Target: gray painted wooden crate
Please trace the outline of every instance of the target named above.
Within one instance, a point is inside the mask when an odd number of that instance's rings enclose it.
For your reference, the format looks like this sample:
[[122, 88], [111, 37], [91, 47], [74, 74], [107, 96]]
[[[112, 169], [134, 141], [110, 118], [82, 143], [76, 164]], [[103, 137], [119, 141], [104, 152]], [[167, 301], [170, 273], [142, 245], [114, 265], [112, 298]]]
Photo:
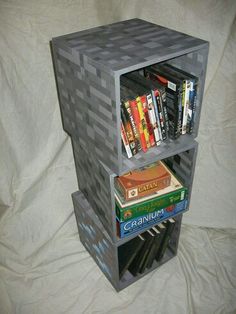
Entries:
[[181, 214], [175, 217], [176, 223], [175, 228], [171, 236], [169, 244], [170, 249], [166, 250], [165, 254], [160, 262], [154, 262], [151, 268], [146, 270], [143, 274], [138, 274], [137, 276], [133, 276], [128, 270], [121, 279], [119, 276], [119, 270], [118, 253], [119, 255], [118, 247], [124, 243], [113, 243], [110, 238], [106, 230], [84, 196], [82, 192], [78, 191], [73, 194], [72, 195], [80, 239], [84, 246], [110, 282], [118, 292], [136, 281], [163, 264], [168, 261], [176, 255], [178, 246], [181, 224], [182, 216]]
[[[53, 60], [62, 119], [64, 130], [71, 136], [78, 182], [80, 191], [73, 194], [74, 207], [81, 241], [114, 287], [119, 291], [160, 265], [156, 263], [152, 268], [141, 275], [133, 277], [128, 271], [120, 281], [118, 271], [118, 247], [136, 236], [138, 232], [120, 240], [116, 233], [116, 223], [114, 189], [114, 181], [115, 177], [158, 160], [164, 160], [177, 176], [189, 190], [188, 201], [188, 211], [190, 200], [198, 145], [195, 141], [198, 131], [202, 100], [204, 88], [209, 42], [138, 19], [124, 21], [54, 38], [51, 43]], [[122, 151], [120, 128], [120, 77], [125, 74], [163, 61], [170, 63], [198, 77], [199, 81], [199, 86], [193, 134], [181, 136], [175, 141], [169, 140], [157, 147], [151, 148], [146, 153], [140, 152], [129, 160]], [[177, 227], [171, 241], [172, 251], [167, 252], [161, 264], [176, 255], [177, 251], [182, 214], [174, 216], [177, 221]]]
[[[197, 136], [204, 85], [208, 52], [208, 42], [173, 30], [138, 19], [133, 19], [58, 37], [52, 39], [52, 50], [60, 104], [64, 129], [74, 138], [82, 144], [86, 144], [97, 159], [102, 162], [115, 173], [120, 175], [131, 168], [137, 168], [144, 162], [149, 162], [157, 155], [182, 144], [190, 142]], [[194, 131], [192, 135], [186, 134], [176, 141], [169, 141], [161, 146], [150, 149], [145, 155], [141, 153], [129, 159], [122, 152], [122, 148], [120, 132], [120, 75], [163, 61], [167, 61], [199, 77], [199, 90], [195, 118]]]
[[[112, 242], [121, 244], [127, 241], [137, 235], [137, 233], [126, 237], [127, 238], [120, 239], [116, 234], [116, 219], [115, 208], [114, 185], [114, 181], [116, 174], [111, 172], [104, 164], [97, 160], [93, 154], [90, 154], [87, 146], [81, 146], [79, 142], [72, 138], [72, 144], [79, 189], [83, 194], [90, 205], [93, 209], [104, 228], [111, 238]], [[163, 154], [161, 160], [165, 161], [178, 178], [188, 189], [188, 204], [186, 211], [189, 209], [194, 172], [197, 153], [198, 143], [194, 140], [185, 147], [175, 151], [166, 152], [165, 157]], [[157, 155], [155, 161], [160, 160]], [[143, 229], [144, 230], [149, 229], [147, 228]]]

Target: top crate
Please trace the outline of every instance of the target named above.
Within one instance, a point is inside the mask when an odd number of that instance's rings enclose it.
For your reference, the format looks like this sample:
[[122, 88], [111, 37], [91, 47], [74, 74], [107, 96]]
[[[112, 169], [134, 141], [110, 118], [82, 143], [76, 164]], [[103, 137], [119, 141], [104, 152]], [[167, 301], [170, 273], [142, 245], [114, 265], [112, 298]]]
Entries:
[[[183, 148], [197, 136], [205, 78], [208, 53], [208, 42], [173, 30], [138, 19], [124, 21], [62, 36], [52, 39], [52, 49], [60, 104], [64, 130], [82, 145], [87, 147], [92, 154], [116, 174], [121, 175], [129, 170], [141, 167], [156, 160], [157, 155], [164, 159], [171, 152]], [[122, 146], [120, 132], [120, 76], [129, 72], [143, 68], [165, 61], [199, 77], [199, 85], [193, 133], [184, 135], [176, 140], [169, 140], [158, 147], [150, 148], [147, 153], [140, 152], [129, 160], [122, 152]]]

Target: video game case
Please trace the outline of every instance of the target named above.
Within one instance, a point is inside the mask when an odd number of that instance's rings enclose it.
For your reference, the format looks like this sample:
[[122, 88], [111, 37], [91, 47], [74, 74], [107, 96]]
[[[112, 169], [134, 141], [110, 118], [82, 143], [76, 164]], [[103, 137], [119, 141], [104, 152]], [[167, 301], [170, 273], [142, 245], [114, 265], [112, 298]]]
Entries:
[[189, 119], [190, 111], [190, 100], [189, 98], [191, 86], [191, 81], [188, 74], [178, 70], [178, 68], [171, 66], [166, 63], [162, 64], [158, 64], [157, 68], [163, 72], [167, 73], [173, 76], [173, 77], [177, 77], [178, 79], [182, 80], [183, 84], [182, 101], [182, 117], [181, 134], [186, 134], [187, 130], [187, 124]]
[[180, 131], [182, 124], [182, 90], [183, 84], [182, 80], [172, 76], [165, 72], [164, 72], [153, 66], [152, 66], [145, 69], [145, 73], [147, 77], [151, 80], [158, 81], [162, 86], [166, 88], [166, 97], [167, 103], [166, 101], [167, 110], [169, 121], [169, 134], [170, 138], [175, 139], [180, 136]]
[[195, 76], [190, 73], [187, 72], [174, 66], [167, 63], [164, 63], [164, 65], [177, 72], [180, 73], [190, 80], [191, 84], [189, 98], [189, 107], [188, 114], [187, 129], [187, 133], [190, 133], [190, 135], [193, 131], [194, 121], [194, 117], [196, 109], [197, 96], [198, 82], [199, 81], [198, 77]]
[[141, 235], [138, 235], [138, 236], [124, 244], [118, 247], [118, 251], [119, 271], [119, 277], [122, 278], [125, 273], [126, 272], [133, 261], [134, 259], [138, 254], [145, 242], [145, 238]]
[[182, 118], [182, 131], [181, 129], [182, 134], [186, 134], [187, 130], [188, 113], [189, 111], [189, 98], [190, 88], [191, 84], [189, 80], [184, 80], [183, 87], [183, 92], [182, 109], [182, 113], [183, 111]]
[[160, 95], [160, 93], [158, 89], [155, 89], [151, 90], [151, 92], [153, 101], [155, 114], [158, 128], [158, 130], [161, 143], [163, 140], [161, 124], [158, 108], [158, 103]]
[[163, 239], [162, 239], [160, 247], [155, 258], [157, 261], [157, 262], [161, 261], [164, 255], [169, 243], [171, 235], [172, 235], [175, 225], [176, 221], [172, 218], [169, 219], [163, 223], [165, 225], [166, 229]]
[[158, 89], [159, 93], [158, 97], [156, 97], [157, 103], [157, 107], [160, 123], [161, 131], [162, 135], [162, 139], [164, 142], [167, 138], [167, 134], [165, 125], [164, 112], [163, 108], [162, 95], [160, 91]]

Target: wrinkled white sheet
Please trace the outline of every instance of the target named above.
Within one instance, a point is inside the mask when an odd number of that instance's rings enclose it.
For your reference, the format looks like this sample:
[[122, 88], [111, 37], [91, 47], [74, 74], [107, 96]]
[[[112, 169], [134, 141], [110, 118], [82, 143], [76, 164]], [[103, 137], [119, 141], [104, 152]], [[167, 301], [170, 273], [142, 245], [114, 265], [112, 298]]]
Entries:
[[[189, 0], [144, 1], [120, 0], [20, 1], [0, 0], [0, 192], [0, 313], [176, 313], [233, 313], [236, 309], [236, 231], [236, 194], [234, 190], [236, 183], [236, 40], [236, 2], [232, 0], [224, 1], [219, 0], [199, 1]], [[114, 290], [95, 264], [79, 241], [70, 194], [77, 190], [75, 172], [70, 140], [62, 129], [49, 45], [50, 39], [55, 36], [134, 17], [139, 17], [210, 41], [210, 51], [205, 92], [198, 140], [200, 144], [190, 210], [185, 216], [178, 257], [118, 294]], [[232, 229], [208, 229], [204, 227]]]

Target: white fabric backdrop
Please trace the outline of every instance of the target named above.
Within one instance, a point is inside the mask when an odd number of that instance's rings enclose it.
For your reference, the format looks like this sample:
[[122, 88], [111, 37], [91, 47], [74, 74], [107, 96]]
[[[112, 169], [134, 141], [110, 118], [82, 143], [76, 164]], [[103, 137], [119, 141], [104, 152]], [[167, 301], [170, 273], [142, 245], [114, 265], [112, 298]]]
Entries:
[[[227, 313], [236, 308], [232, 297], [235, 292], [236, 271], [233, 262], [235, 258], [235, 231], [213, 231], [189, 226], [236, 228], [236, 194], [234, 190], [236, 182], [236, 88], [236, 2], [232, 0], [223, 1], [217, 0], [199, 1], [177, 0], [147, 1], [102, 0], [18, 1], [0, 0], [0, 217], [0, 313], [55, 313], [61, 312], [70, 313], [114, 313], [119, 310], [123, 313], [143, 312], [141, 292], [144, 288], [151, 299], [144, 299], [149, 313], [157, 313], [155, 295], [152, 289], [153, 283], [159, 286], [159, 295], [165, 287], [170, 292], [170, 296], [165, 296], [158, 309], [165, 309], [164, 301], [183, 300], [176, 309], [168, 302], [168, 313], [190, 313], [189, 309], [195, 306], [195, 313], [211, 313], [210, 308], [219, 313]], [[179, 257], [176, 262], [172, 262], [127, 290], [131, 294], [121, 293], [118, 297], [83, 248], [78, 239], [70, 194], [78, 189], [77, 185], [70, 141], [62, 128], [49, 46], [50, 39], [59, 35], [135, 17], [139, 17], [210, 41], [210, 51], [205, 92], [198, 140], [200, 144], [190, 210], [185, 216], [184, 222], [189, 225], [183, 228]], [[205, 284], [212, 284], [213, 288], [209, 290], [209, 299], [198, 291], [198, 286], [207, 289], [191, 268], [193, 264], [200, 266], [200, 278], [206, 278]], [[207, 273], [208, 261], [215, 261], [215, 253], [220, 266], [214, 269], [212, 274]], [[204, 250], [206, 270], [200, 256], [196, 255], [194, 250]], [[178, 285], [183, 285], [182, 289], [176, 291], [170, 282], [166, 282], [166, 276]], [[90, 284], [98, 280], [99, 291]], [[109, 299], [106, 309], [102, 310], [105, 298]], [[194, 280], [194, 297], [189, 289]], [[202, 240], [197, 247], [198, 235]], [[188, 284], [184, 288], [183, 277]], [[216, 286], [223, 281], [223, 287]], [[190, 261], [188, 253], [193, 256]], [[88, 306], [88, 298], [92, 297]]]

